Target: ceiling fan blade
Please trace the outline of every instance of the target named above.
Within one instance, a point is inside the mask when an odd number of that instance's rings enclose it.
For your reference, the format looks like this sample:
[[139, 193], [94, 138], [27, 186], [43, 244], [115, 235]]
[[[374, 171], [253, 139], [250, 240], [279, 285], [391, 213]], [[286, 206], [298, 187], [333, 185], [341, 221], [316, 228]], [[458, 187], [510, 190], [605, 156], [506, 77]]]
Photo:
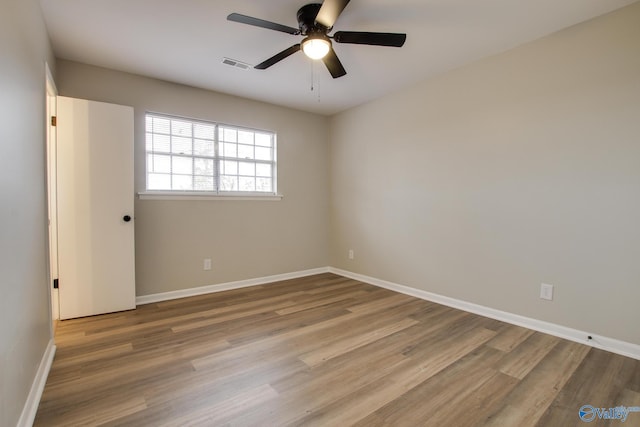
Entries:
[[349, 2], [351, 0], [325, 0], [322, 5], [316, 17], [315, 21], [320, 24], [329, 29], [333, 27], [337, 19]]
[[260, 19], [236, 13], [231, 13], [233, 14], [228, 15], [227, 20], [231, 21], [255, 26], [282, 32], [294, 35], [301, 33], [299, 29], [283, 25]]
[[406, 34], [396, 33], [361, 32], [344, 31], [340, 31], [335, 33], [333, 37], [335, 41], [339, 43], [360, 44], [382, 46], [399, 47], [403, 46], [406, 40]]
[[342, 64], [336, 54], [332, 47], [326, 56], [322, 59], [327, 68], [334, 79], [341, 77], [347, 74]]
[[254, 67], [256, 69], [263, 70], [268, 68], [280, 61], [297, 52], [300, 50], [300, 44], [296, 44], [286, 49], [270, 58], [259, 64]]

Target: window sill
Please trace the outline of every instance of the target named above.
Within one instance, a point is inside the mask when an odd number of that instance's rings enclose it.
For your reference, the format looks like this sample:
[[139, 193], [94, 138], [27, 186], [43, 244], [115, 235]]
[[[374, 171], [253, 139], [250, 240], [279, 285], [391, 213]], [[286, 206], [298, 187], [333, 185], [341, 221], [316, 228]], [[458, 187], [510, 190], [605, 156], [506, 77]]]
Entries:
[[147, 191], [145, 192], [139, 192], [137, 197], [141, 200], [222, 200], [245, 201], [278, 201], [282, 199], [284, 195], [276, 194], [248, 193], [246, 194], [220, 194], [196, 192], [177, 192]]

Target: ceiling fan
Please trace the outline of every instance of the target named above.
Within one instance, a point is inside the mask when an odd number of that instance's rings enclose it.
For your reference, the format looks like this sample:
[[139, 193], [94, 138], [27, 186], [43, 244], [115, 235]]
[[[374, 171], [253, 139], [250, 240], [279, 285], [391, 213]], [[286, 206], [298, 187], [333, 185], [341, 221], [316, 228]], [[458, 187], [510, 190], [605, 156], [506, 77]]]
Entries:
[[264, 70], [301, 50], [309, 57], [313, 59], [321, 59], [334, 79], [346, 75], [346, 71], [333, 49], [331, 40], [337, 43], [372, 45], [379, 46], [402, 47], [406, 39], [406, 34], [394, 33], [368, 32], [339, 31], [330, 36], [329, 34], [339, 16], [347, 5], [350, 0], [326, 0], [321, 4], [307, 4], [298, 10], [297, 17], [299, 28], [295, 28], [256, 18], [236, 13], [230, 14], [226, 19], [236, 22], [305, 37], [302, 41], [280, 52], [254, 67], [255, 69]]

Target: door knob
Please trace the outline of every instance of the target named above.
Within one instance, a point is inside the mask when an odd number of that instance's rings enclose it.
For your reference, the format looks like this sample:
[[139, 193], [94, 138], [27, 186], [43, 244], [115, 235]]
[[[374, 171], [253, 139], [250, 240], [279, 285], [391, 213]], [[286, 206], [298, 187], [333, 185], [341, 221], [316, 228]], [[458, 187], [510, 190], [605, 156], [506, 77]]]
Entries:
[[126, 222], [132, 221], [130, 220], [132, 219], [131, 216], [127, 215], [126, 215], [123, 217], [123, 221]]

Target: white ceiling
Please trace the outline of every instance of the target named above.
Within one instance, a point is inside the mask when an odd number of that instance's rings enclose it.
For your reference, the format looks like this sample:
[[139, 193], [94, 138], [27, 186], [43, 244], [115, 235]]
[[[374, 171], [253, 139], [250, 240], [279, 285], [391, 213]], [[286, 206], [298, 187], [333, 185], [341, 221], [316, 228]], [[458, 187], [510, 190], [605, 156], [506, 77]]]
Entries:
[[227, 57], [254, 65], [300, 41], [301, 37], [227, 21], [227, 15], [235, 12], [295, 27], [297, 10], [311, 0], [295, 0], [41, 0], [46, 23], [55, 54], [61, 58], [152, 77], [321, 114], [333, 114], [381, 96], [399, 88], [490, 55], [498, 53], [637, 1], [628, 0], [352, 0], [334, 25], [334, 30], [396, 32], [407, 32], [407, 41], [403, 48], [377, 47], [334, 43], [334, 48], [349, 74], [333, 80], [322, 63], [313, 63], [300, 52], [264, 71], [252, 69], [245, 71], [221, 63]]

